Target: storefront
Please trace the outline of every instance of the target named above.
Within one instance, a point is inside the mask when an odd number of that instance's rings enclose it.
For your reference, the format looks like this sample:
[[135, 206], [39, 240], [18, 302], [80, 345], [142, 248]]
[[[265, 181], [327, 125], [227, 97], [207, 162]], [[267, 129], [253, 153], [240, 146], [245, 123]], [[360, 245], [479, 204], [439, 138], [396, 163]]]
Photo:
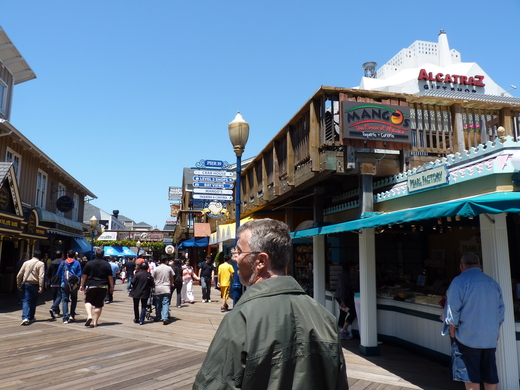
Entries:
[[[327, 281], [333, 280], [337, 271], [336, 264], [327, 254], [334, 241], [339, 242], [342, 261], [352, 261], [359, 265], [359, 276], [352, 275], [354, 279], [359, 279], [360, 305], [359, 321], [357, 327], [360, 333], [362, 353], [378, 354], [377, 340], [382, 339], [393, 340], [441, 359], [449, 360], [450, 348], [448, 340], [440, 335], [441, 327], [442, 300], [451, 281], [459, 273], [458, 266], [461, 255], [470, 250], [482, 258], [484, 271], [498, 281], [503, 291], [506, 310], [506, 320], [502, 327], [497, 354], [502, 378], [518, 383], [518, 352], [520, 345], [517, 341], [520, 330], [518, 282], [520, 278], [520, 265], [517, 258], [520, 253], [520, 192], [515, 180], [519, 172], [515, 161], [520, 158], [520, 148], [509, 138], [472, 152], [470, 156], [460, 156], [436, 161], [425, 170], [419, 169], [401, 175], [385, 190], [374, 193], [374, 211], [356, 220], [334, 223], [335, 213], [329, 210], [326, 226], [293, 232], [294, 239], [313, 238], [313, 259], [324, 259], [314, 262], [314, 274], [315, 298], [333, 311], [336, 307], [327, 302]], [[410, 186], [419, 178], [437, 168], [447, 169], [450, 181], [414, 193]], [[405, 186], [405, 191], [394, 191], [397, 186]], [[351, 250], [357, 242], [357, 250]]]

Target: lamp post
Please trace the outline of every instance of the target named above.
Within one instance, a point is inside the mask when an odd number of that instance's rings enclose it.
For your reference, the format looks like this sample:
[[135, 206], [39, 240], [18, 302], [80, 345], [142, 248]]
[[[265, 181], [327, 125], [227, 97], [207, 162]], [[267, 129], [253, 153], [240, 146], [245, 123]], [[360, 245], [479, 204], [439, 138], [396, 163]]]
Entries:
[[137, 252], [137, 257], [139, 257], [140, 250], [141, 246], [141, 242], [139, 240], [136, 242]]
[[96, 217], [94, 216], [93, 215], [89, 222], [90, 223], [91, 233], [91, 260], [93, 259], [94, 247], [94, 240], [95, 232], [97, 227], [98, 221]]
[[[235, 245], [238, 240], [237, 232], [240, 225], [241, 192], [241, 158], [249, 136], [249, 125], [243, 118], [239, 111], [233, 121], [228, 125], [229, 137], [234, 149], [237, 158], [236, 163], [236, 176], [235, 199], [235, 217], [236, 221], [235, 240]], [[233, 303], [235, 305], [239, 298], [241, 293], [241, 285], [238, 276], [237, 268], [235, 270], [233, 288]]]

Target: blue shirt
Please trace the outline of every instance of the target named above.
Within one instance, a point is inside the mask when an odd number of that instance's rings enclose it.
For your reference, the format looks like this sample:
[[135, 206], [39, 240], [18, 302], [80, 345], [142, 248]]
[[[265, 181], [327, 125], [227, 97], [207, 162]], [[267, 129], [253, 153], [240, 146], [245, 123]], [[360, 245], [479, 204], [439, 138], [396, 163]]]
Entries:
[[463, 271], [460, 275], [454, 278], [448, 290], [445, 312], [443, 335], [449, 333], [449, 324], [456, 327], [455, 337], [461, 343], [472, 348], [496, 348], [500, 325], [504, 322], [504, 305], [500, 286], [494, 279], [483, 273], [479, 267], [473, 267]]
[[109, 262], [110, 265], [112, 270], [112, 275], [114, 279], [117, 277], [117, 273], [119, 272], [119, 266], [114, 262]]
[[61, 286], [62, 288], [66, 286], [67, 285], [67, 281], [65, 278], [65, 266], [70, 274], [76, 275], [79, 279], [81, 279], [82, 273], [82, 269], [80, 263], [76, 260], [71, 261], [73, 262], [69, 262], [65, 259], [62, 263], [61, 261], [57, 274], [61, 281]]

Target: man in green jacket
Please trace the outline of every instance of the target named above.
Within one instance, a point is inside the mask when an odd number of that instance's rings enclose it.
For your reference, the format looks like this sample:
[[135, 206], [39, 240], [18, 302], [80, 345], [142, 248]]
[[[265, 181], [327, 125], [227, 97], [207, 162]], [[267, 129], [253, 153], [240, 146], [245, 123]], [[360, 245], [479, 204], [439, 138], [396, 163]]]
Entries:
[[195, 379], [193, 389], [348, 389], [345, 362], [334, 317], [324, 307], [308, 296], [291, 276], [283, 276], [292, 252], [292, 241], [286, 224], [270, 219], [250, 220], [239, 228], [235, 258], [237, 262], [239, 279], [248, 289], [233, 309], [224, 318], [209, 348], [203, 364]]

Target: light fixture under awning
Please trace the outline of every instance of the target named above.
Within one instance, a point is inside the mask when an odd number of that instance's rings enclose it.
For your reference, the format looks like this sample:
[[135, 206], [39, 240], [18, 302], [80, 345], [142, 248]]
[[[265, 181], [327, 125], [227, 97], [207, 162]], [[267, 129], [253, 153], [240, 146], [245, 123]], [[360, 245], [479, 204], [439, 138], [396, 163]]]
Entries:
[[499, 192], [445, 202], [387, 213], [379, 214], [374, 214], [365, 218], [355, 220], [341, 223], [298, 231], [291, 233], [293, 238], [298, 238], [352, 231], [356, 231], [362, 229], [405, 223], [435, 218], [459, 216], [464, 217], [473, 217], [483, 214], [498, 214], [508, 212], [520, 213], [520, 192]]

